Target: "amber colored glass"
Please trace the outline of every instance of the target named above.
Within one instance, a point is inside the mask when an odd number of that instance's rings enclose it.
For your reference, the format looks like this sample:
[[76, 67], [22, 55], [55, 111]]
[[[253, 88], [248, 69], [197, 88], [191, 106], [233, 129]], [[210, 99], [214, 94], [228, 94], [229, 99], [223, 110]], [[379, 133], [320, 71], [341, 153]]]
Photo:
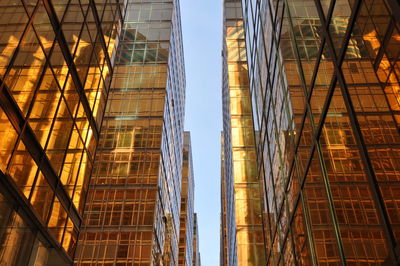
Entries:
[[[23, 5], [21, 2], [16, 1], [11, 5], [8, 1], [0, 3], [0, 32], [2, 32], [0, 40], [0, 77], [2, 78], [6, 71], [6, 67], [9, 63], [14, 52], [19, 42], [27, 22], [28, 18]], [[13, 21], [17, 21], [19, 23], [13, 23]]]
[[[9, 259], [11, 264], [22, 265], [32, 264], [43, 265], [57, 265], [70, 264], [74, 253], [80, 224], [78, 216], [82, 215], [100, 129], [105, 109], [106, 100], [115, 63], [115, 55], [122, 23], [121, 13], [125, 7], [115, 1], [101, 1], [93, 5], [86, 1], [52, 1], [34, 0], [14, 1], [10, 0], [0, 2], [0, 81], [1, 85], [0, 130], [0, 176], [6, 182], [14, 182], [16, 186], [6, 187], [5, 199], [12, 198], [14, 208], [25, 214], [21, 217], [23, 223], [31, 227], [32, 234], [38, 237], [20, 248], [25, 261]], [[37, 233], [48, 230], [60, 244], [53, 246], [54, 241], [48, 241], [49, 234]], [[16, 231], [12, 229], [12, 224], [0, 224], [0, 226], [18, 237]], [[103, 19], [103, 12], [106, 8], [108, 12], [103, 24], [97, 24], [95, 18]], [[5, 247], [0, 247], [0, 264], [8, 263], [2, 253]], [[108, 37], [104, 44], [100, 31]], [[23, 200], [32, 206], [22, 204]], [[22, 195], [27, 199], [18, 199]], [[63, 254], [63, 247], [68, 255]], [[113, 54], [114, 59], [107, 58]], [[40, 222], [35, 219], [35, 213]], [[68, 209], [61, 208], [68, 205]]]
[[194, 209], [194, 179], [190, 133], [184, 131], [183, 163], [182, 171], [181, 192], [180, 221], [178, 265], [192, 265], [194, 257], [195, 250], [194, 249], [195, 242], [194, 235], [195, 233], [193, 232], [195, 224]]
[[50, 131], [52, 131], [52, 123], [58, 107], [61, 94], [58, 85], [55, 80], [50, 68], [48, 68], [45, 73], [43, 79], [37, 92], [36, 97], [29, 115], [29, 124], [37, 137], [42, 147], [45, 147], [46, 142], [49, 135]]
[[68, 219], [63, 239], [62, 245], [66, 252], [72, 256], [76, 247], [77, 237], [77, 231], [71, 219]]
[[[259, 181], [257, 177], [257, 166], [253, 124], [246, 49], [244, 41], [244, 23], [241, 16], [241, 6], [239, 1], [225, 3], [225, 23], [224, 47], [226, 55], [225, 59], [224, 76], [226, 80], [223, 89], [228, 104], [223, 105], [229, 112], [229, 126], [224, 128], [224, 140], [229, 138], [231, 151], [225, 155], [232, 163], [232, 177], [227, 174], [222, 177], [226, 183], [222, 189], [226, 191], [226, 198], [232, 197], [235, 219], [237, 256], [237, 265], [260, 265], [265, 264], [266, 255], [263, 237], [259, 236], [263, 234], [262, 215], [262, 204]], [[233, 192], [229, 191], [228, 186], [233, 186]], [[236, 252], [227, 247], [227, 252]], [[228, 222], [234, 217], [227, 217]], [[227, 236], [231, 238], [235, 236]]]
[[2, 126], [0, 128], [0, 139], [2, 140], [0, 146], [0, 170], [4, 172], [5, 172], [10, 158], [11, 158], [12, 150], [13, 150], [16, 143], [17, 137], [17, 133], [9, 121], [6, 115], [2, 109], [0, 107], [0, 122]]
[[39, 173], [30, 199], [32, 206], [35, 210], [38, 215], [42, 220], [44, 222], [46, 222], [48, 217], [51, 206], [52, 200], [53, 202], [54, 193], [42, 173]]
[[83, 212], [86, 195], [88, 187], [89, 180], [88, 179], [92, 169], [92, 165], [89, 160], [87, 154], [84, 150], [82, 157], [76, 182], [74, 192], [73, 201], [79, 212], [81, 213]]
[[4, 80], [5, 84], [12, 94], [22, 112], [26, 115], [33, 97], [36, 87], [39, 81], [41, 72], [45, 62], [45, 56], [37, 37], [32, 27], [30, 25], [21, 42], [19, 51], [9, 73]]
[[[117, 10], [105, 5], [102, 20], [106, 25], [102, 36], [93, 34], [91, 17], [87, 18], [90, 23], [88, 33], [84, 27], [81, 40], [77, 47], [75, 61], [80, 73], [87, 71], [88, 77], [85, 82], [85, 94], [97, 120], [101, 114], [101, 110], [105, 110], [105, 118], [102, 127], [90, 186], [78, 177], [73, 201], [77, 204], [88, 193], [88, 202], [85, 207], [84, 222], [86, 226], [80, 237], [75, 262], [79, 264], [93, 263], [150, 264], [159, 264], [161, 260], [175, 260], [178, 256], [178, 237], [169, 230], [179, 231], [179, 219], [180, 185], [171, 180], [172, 172], [180, 174], [181, 167], [182, 134], [174, 134], [176, 139], [167, 141], [166, 136], [172, 136], [172, 131], [181, 130], [182, 126], [175, 123], [182, 114], [183, 94], [177, 89], [181, 86], [169, 87], [167, 83], [168, 75], [179, 81], [181, 72], [177, 67], [181, 64], [179, 60], [168, 65], [168, 56], [173, 56], [169, 48], [178, 49], [178, 40], [171, 39], [171, 27], [172, 13], [175, 3], [157, 3], [149, 1], [145, 3], [128, 3], [126, 21], [125, 25], [118, 24], [113, 15]], [[80, 104], [77, 114], [77, 130], [88, 153], [83, 155], [79, 175], [90, 168], [90, 158], [94, 153], [93, 132]], [[107, 96], [104, 90], [104, 83], [110, 79], [110, 70], [105, 59], [105, 54], [99, 41], [100, 37], [104, 38], [110, 57], [117, 62], [113, 72], [112, 89]], [[153, 242], [155, 238], [164, 239], [159, 244], [171, 249], [171, 256], [153, 256], [157, 251]], [[169, 203], [174, 211], [170, 215], [160, 210], [159, 193], [172, 199]], [[117, 54], [112, 52], [112, 47], [116, 45], [116, 33], [121, 30], [121, 38], [118, 43], [120, 47]], [[158, 193], [156, 188], [160, 178], [168, 182]], [[162, 158], [174, 157], [172, 164], [166, 165]], [[85, 53], [93, 52], [96, 60], [86, 58]], [[168, 90], [175, 95], [173, 100], [166, 97]], [[79, 143], [78, 139], [73, 131], [74, 143]], [[89, 44], [86, 40], [89, 35], [93, 41]], [[179, 155], [167, 154], [168, 150]], [[177, 68], [176, 73], [167, 70]], [[172, 122], [169, 112], [175, 117]], [[163, 21], [158, 18], [163, 14]], [[105, 228], [101, 233], [99, 227]], [[171, 193], [178, 193], [173, 197]], [[96, 77], [100, 73], [101, 78]]]
[[61, 204], [57, 197], [56, 199], [55, 197], [54, 202], [52, 208], [50, 217], [48, 223], [48, 227], [50, 232], [56, 240], [57, 240], [60, 244], [62, 239], [67, 218], [67, 214], [64, 208]]
[[[244, 17], [250, 88], [257, 140], [258, 176], [263, 179], [265, 207], [263, 211], [268, 212], [265, 229], [267, 250], [272, 250], [267, 256], [267, 265], [318, 265], [363, 264], [376, 265], [397, 263], [391, 255], [397, 253], [393, 238], [399, 239], [399, 211], [397, 206], [399, 186], [399, 115], [399, 70], [399, 27], [392, 19], [397, 13], [390, 4], [380, 1], [277, 1], [241, 1], [244, 5], [241, 10]], [[232, 9], [226, 8], [226, 14], [232, 14]], [[236, 110], [239, 105], [233, 100]]]
[[13, 179], [18, 187], [23, 191], [24, 195], [28, 198], [35, 179], [38, 167], [31, 155], [27, 150], [26, 147], [22, 141], [20, 141], [17, 148], [14, 152], [11, 163], [7, 172]]
[[20, 264], [24, 265], [28, 264], [28, 260], [30, 256], [31, 250], [29, 247], [32, 245], [35, 239], [35, 234], [30, 230], [29, 226], [25, 223], [23, 219], [18, 213], [13, 210], [3, 195], [4, 194], [0, 194], [0, 210], [3, 215], [0, 216], [1, 228], [3, 233], [0, 235], [1, 243], [0, 247], [1, 249], [1, 257], [5, 265], [16, 265]]

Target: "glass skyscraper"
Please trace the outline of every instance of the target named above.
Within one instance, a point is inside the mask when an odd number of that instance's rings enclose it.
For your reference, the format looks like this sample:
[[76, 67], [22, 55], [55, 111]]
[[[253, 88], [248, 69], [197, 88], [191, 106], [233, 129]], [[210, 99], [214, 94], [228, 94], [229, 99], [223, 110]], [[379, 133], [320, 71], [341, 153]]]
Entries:
[[195, 216], [194, 209], [194, 179], [192, 155], [191, 141], [190, 132], [184, 132], [183, 162], [183, 169], [181, 187], [180, 233], [179, 236], [179, 254], [178, 265], [186, 266], [197, 265], [192, 263], [195, 260], [194, 255], [195, 250], [193, 250], [194, 244], [194, 239], [195, 235], [194, 228], [195, 224], [194, 217]]
[[221, 249], [221, 262], [225, 265], [265, 265], [265, 248], [263, 235], [262, 202], [261, 184], [257, 174], [257, 167], [255, 141], [251, 108], [251, 102], [248, 73], [244, 30], [241, 4], [240, 0], [225, 0], [224, 5], [223, 66], [223, 86], [222, 90], [223, 100], [223, 114], [224, 118], [222, 138], [221, 178], [222, 218], [221, 235], [223, 239]]
[[399, 30], [400, 6], [398, 1], [325, 0], [315, 1], [278, 0], [268, 1], [257, 1], [243, 0], [242, 5], [248, 61], [249, 82], [256, 139], [257, 174], [262, 182], [266, 265], [400, 265], [400, 259], [400, 89], [399, 74], [400, 39]]
[[110, 1], [97, 4], [93, 1], [17, 1], [0, 1], [0, 265], [64, 265], [71, 264], [76, 245], [79, 230], [82, 224], [82, 216], [102, 120], [114, 65], [116, 43], [125, 7], [117, 1]]
[[198, 222], [197, 213], [194, 213], [194, 221], [193, 234], [194, 232], [193, 239], [193, 245], [192, 249], [193, 253], [193, 261], [192, 265], [197, 266], [201, 266], [201, 257], [199, 249], [199, 229]]
[[115, 69], [100, 139], [95, 168], [92, 178], [85, 210], [84, 226], [81, 233], [75, 261], [78, 265], [94, 263], [115, 263], [149, 265], [177, 265], [178, 253], [183, 147], [183, 128], [185, 93], [185, 77], [179, 7], [179, 1], [129, 1], [126, 10], [126, 15], [117, 52]]
[[[184, 136], [183, 129], [185, 94], [185, 77], [179, 4], [179, 0], [145, 1], [138, 0], [66, 1], [36, 0], [0, 0], [0, 265], [81, 265], [97, 263], [101, 264], [178, 265], [181, 199], [181, 186], [184, 164]], [[186, 239], [193, 239], [193, 204], [188, 204], [185, 209], [189, 219], [187, 223], [192, 234]]]

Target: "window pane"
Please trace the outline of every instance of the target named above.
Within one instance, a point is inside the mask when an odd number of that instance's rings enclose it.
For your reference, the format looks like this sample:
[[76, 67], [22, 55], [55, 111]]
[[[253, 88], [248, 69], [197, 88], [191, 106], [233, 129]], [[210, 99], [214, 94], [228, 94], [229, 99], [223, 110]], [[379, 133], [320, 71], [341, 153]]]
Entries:
[[0, 145], [0, 170], [4, 172], [6, 171], [6, 168], [8, 163], [11, 156], [12, 151], [14, 148], [17, 137], [17, 134], [13, 127], [9, 121], [8, 118], [1, 108], [0, 109], [0, 140], [1, 138]]
[[32, 205], [36, 212], [42, 220], [44, 223], [47, 219], [53, 198], [54, 193], [53, 191], [44, 177], [42, 173], [39, 173], [39, 175], [34, 188], [30, 201]]
[[5, 79], [5, 83], [10, 91], [22, 112], [26, 115], [30, 104], [33, 98], [34, 92], [41, 75], [43, 66], [45, 62], [45, 56], [40, 45], [32, 26], [30, 26], [24, 38], [20, 44], [20, 47], [12, 68]]
[[37, 169], [38, 168], [32, 157], [26, 148], [22, 141], [20, 141], [18, 147], [13, 156], [10, 168], [9, 167], [8, 173], [12, 178], [15, 182], [17, 186], [21, 189], [27, 198], [28, 198], [31, 189], [36, 175]]
[[57, 197], [55, 199], [52, 210], [50, 219], [48, 223], [48, 227], [50, 232], [55, 238], [57, 241], [61, 243], [62, 236], [64, 231], [64, 229], [66, 222], [67, 214], [63, 207], [59, 201]]

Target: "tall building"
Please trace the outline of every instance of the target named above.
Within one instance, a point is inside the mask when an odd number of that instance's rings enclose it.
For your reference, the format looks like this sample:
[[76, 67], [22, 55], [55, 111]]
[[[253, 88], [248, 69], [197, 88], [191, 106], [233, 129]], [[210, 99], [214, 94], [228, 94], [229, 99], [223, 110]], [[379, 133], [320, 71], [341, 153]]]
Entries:
[[183, 128], [185, 93], [185, 78], [179, 4], [178, 0], [149, 1], [133, 0], [84, 1], [80, 0], [59, 1], [43, 0], [7, 0], [0, 3], [0, 265], [37, 265], [106, 264], [177, 265], [180, 221], [181, 189], [183, 154]]
[[[220, 266], [229, 265], [235, 265], [237, 262], [233, 263], [232, 260], [234, 257], [236, 260], [236, 255], [231, 255], [231, 261], [228, 261], [228, 249], [231, 253], [236, 248], [231, 244], [230, 246], [228, 240], [231, 241], [235, 239], [232, 236], [234, 235], [234, 228], [231, 224], [234, 222], [233, 203], [231, 200], [229, 205], [227, 199], [232, 200], [231, 192], [227, 195], [231, 195], [228, 197], [226, 197], [227, 193], [227, 184], [230, 184], [230, 188], [234, 187], [232, 182], [226, 182], [226, 178], [231, 178], [231, 175], [225, 173], [224, 143], [224, 133], [222, 130], [221, 135], [221, 183], [220, 181], [221, 186], [220, 188], [221, 202], [220, 211], [221, 209], [220, 218]], [[224, 122], [228, 122], [228, 118], [226, 121], [224, 116]], [[227, 167], [228, 171], [232, 168]]]
[[97, 152], [96, 162], [90, 185], [84, 216], [84, 223], [79, 239], [75, 263], [81, 265], [97, 263], [104, 264], [178, 265], [181, 189], [184, 135], [183, 128], [185, 93], [185, 78], [180, 18], [179, 1], [146, 1], [130, 0], [127, 5], [125, 18], [118, 47], [113, 79]]
[[400, 98], [399, 66], [400, 6], [398, 1], [387, 0], [377, 1], [345, 0], [333, 1], [261, 0], [257, 1], [242, 1], [244, 20], [253, 116], [255, 129], [258, 168], [257, 174], [263, 182], [264, 197], [266, 265], [400, 265]]
[[223, 123], [221, 167], [221, 196], [222, 200], [221, 235], [221, 264], [226, 265], [265, 265], [266, 252], [263, 234], [262, 192], [257, 172], [257, 162], [252, 114], [244, 30], [241, 4], [241, 0], [224, 0], [223, 53], [223, 84], [222, 88], [223, 102]]
[[82, 215], [101, 125], [113, 70], [117, 38], [125, 8], [116, 0], [98, 4], [94, 1], [57, 1], [41, 0], [35, 1], [8, 0], [0, 2], [0, 265], [71, 265], [79, 231], [82, 226]]
[[179, 254], [178, 265], [187, 266], [192, 265], [194, 258], [193, 259], [194, 250], [193, 252], [194, 240], [194, 215], [194, 181], [193, 166], [191, 146], [191, 141], [190, 132], [184, 132], [183, 162], [183, 169], [181, 187], [181, 197], [180, 220], [179, 247]]
[[194, 213], [193, 235], [193, 244], [192, 248], [193, 254], [193, 261], [191, 265], [196, 266], [201, 266], [201, 256], [199, 250], [199, 233], [197, 217], [197, 213]]

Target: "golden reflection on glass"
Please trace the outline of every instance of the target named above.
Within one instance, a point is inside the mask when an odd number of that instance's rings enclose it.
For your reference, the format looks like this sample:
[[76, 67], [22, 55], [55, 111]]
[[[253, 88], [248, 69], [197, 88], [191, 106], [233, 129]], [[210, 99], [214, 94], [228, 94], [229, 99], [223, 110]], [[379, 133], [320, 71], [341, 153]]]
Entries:
[[76, 125], [79, 133], [84, 143], [85, 142], [88, 140], [86, 139], [89, 129], [89, 122], [84, 108], [82, 103], [80, 103], [78, 108], [75, 120]]
[[[87, 27], [84, 24], [81, 34], [80, 38], [75, 51], [74, 58], [74, 62], [76, 66], [79, 77], [83, 85], [89, 68], [90, 58], [93, 50], [91, 41]], [[73, 39], [76, 39], [75, 35]]]
[[61, 50], [60, 46], [58, 42], [55, 42], [52, 53], [50, 57], [50, 65], [53, 71], [55, 77], [61, 89], [63, 89], [66, 81], [67, 75], [69, 71], [69, 68], [68, 68]]
[[[71, 258], [74, 252], [78, 229], [68, 217], [68, 213], [75, 212], [75, 207], [65, 211], [61, 205], [67, 206], [64, 195], [60, 195], [65, 191], [82, 216], [97, 141], [93, 131], [100, 129], [90, 127], [89, 118], [92, 112], [98, 127], [101, 124], [105, 108], [105, 103], [110, 83], [113, 64], [115, 60], [108, 64], [106, 57], [107, 53], [115, 54], [118, 32], [121, 28], [120, 13], [121, 4], [113, 1], [99, 3], [95, 8], [86, 1], [77, 0], [52, 2], [45, 6], [45, 1], [26, 0], [22, 1], [1, 1], [0, 6], [0, 77], [2, 85], [0, 89], [11, 94], [12, 98], [8, 103], [16, 107], [7, 109], [7, 115], [0, 108], [0, 170], [9, 176], [16, 184], [31, 204], [32, 209], [45, 225], [48, 221], [49, 230]], [[45, 265], [48, 259], [33, 256], [49, 256], [47, 249], [40, 248], [40, 240], [29, 244], [25, 250], [32, 250], [32, 261]], [[66, 62], [68, 48], [76, 69], [81, 85], [74, 82], [74, 69], [70, 69]], [[62, 39], [52, 23], [53, 19], [59, 21], [66, 43]], [[59, 177], [63, 188], [54, 193], [54, 188], [48, 185], [58, 182]], [[51, 261], [58, 256], [55, 250], [49, 258], [51, 266], [62, 263]], [[99, 26], [107, 37], [104, 49], [102, 45]], [[99, 19], [105, 21], [99, 25], [95, 24], [94, 14], [97, 10]], [[19, 140], [12, 124], [23, 132]], [[84, 108], [83, 97], [87, 99], [89, 110]], [[50, 171], [43, 171], [51, 167], [55, 175]], [[56, 18], [51, 17], [54, 10]], [[23, 216], [23, 220], [31, 218]], [[58, 199], [63, 199], [62, 205]], [[30, 253], [26, 257], [29, 260]], [[21, 118], [18, 108], [22, 114]]]
[[32, 206], [40, 218], [42, 219], [43, 223], [45, 223], [49, 214], [50, 209], [54, 194], [53, 190], [52, 190], [47, 181], [41, 172], [39, 172], [30, 200]]
[[68, 145], [71, 129], [73, 124], [70, 115], [65, 110], [66, 104], [61, 100], [60, 104], [56, 119], [55, 119], [49, 139], [47, 145], [46, 149], [46, 153], [54, 170], [55, 170], [57, 175], [59, 175], [64, 159], [65, 151]]
[[189, 132], [184, 132], [183, 160], [182, 171], [181, 189], [180, 218], [179, 240], [178, 251], [179, 249], [178, 258], [178, 265], [183, 266], [188, 265], [192, 265], [193, 257], [193, 240], [194, 235], [193, 231], [194, 223], [194, 187], [193, 166], [191, 148], [191, 138]]
[[22, 191], [27, 198], [29, 197], [30, 191], [33, 185], [38, 167], [37, 166], [29, 152], [27, 151], [26, 147], [22, 141], [20, 141], [17, 148], [14, 152], [10, 165], [7, 172], [12, 178], [16, 184]]
[[39, 1], [35, 15], [33, 19], [33, 26], [37, 34], [41, 44], [46, 54], [48, 55], [51, 47], [52, 47], [54, 39], [55, 39], [55, 34], [49, 18], [46, 11], [43, 3]]
[[[372, 196], [370, 189], [361, 159], [360, 153], [357, 147], [346, 109], [343, 105], [343, 101], [340, 90], [336, 90], [329, 111], [332, 114], [326, 119], [324, 127], [324, 132], [321, 138], [321, 144], [326, 165], [326, 170], [328, 175], [338, 223], [340, 227], [341, 238], [344, 248], [344, 252], [347, 261], [354, 261], [383, 262], [387, 256], [387, 251], [382, 228]], [[361, 228], [367, 224], [368, 228]]]
[[78, 174], [74, 192], [73, 201], [79, 212], [82, 213], [84, 208], [84, 201], [86, 196], [89, 176], [91, 172], [92, 167], [90, 162], [89, 162], [87, 153], [88, 152], [84, 151], [82, 157], [79, 169], [79, 174]]
[[10, 207], [8, 203], [5, 199], [1, 193], [0, 196], [0, 211], [2, 214], [0, 217], [0, 222], [2, 234], [0, 236], [1, 242], [0, 249], [0, 253], [1, 263], [4, 265], [25, 265], [28, 263], [27, 258], [29, 258], [31, 252], [30, 245], [32, 245], [35, 239], [35, 235], [30, 229], [21, 216]]
[[67, 224], [66, 226], [64, 235], [62, 245], [66, 252], [71, 256], [72, 256], [75, 249], [75, 247], [77, 239], [77, 230], [74, 225], [70, 218], [68, 218]]
[[45, 61], [45, 56], [32, 26], [29, 26], [25, 35], [21, 42], [19, 50], [12, 67], [10, 71], [4, 80], [5, 84], [10, 91], [22, 112], [26, 115], [34, 94], [35, 89], [39, 81]]
[[3, 173], [7, 170], [6, 169], [17, 139], [17, 134], [15, 130], [8, 119], [8, 118], [2, 109], [0, 107], [0, 125], [1, 123], [0, 132], [0, 140], [1, 138], [0, 147], [0, 169]]
[[[282, 57], [284, 61], [285, 69], [297, 69], [295, 58], [295, 49], [297, 49], [298, 56], [300, 57], [302, 70], [306, 84], [310, 85], [312, 76], [318, 53], [318, 48], [321, 43], [321, 24], [314, 1], [308, 0], [300, 2], [293, 0], [288, 0], [288, 8], [287, 12], [290, 12], [292, 26], [287, 19], [283, 20], [283, 31], [281, 37], [281, 43], [282, 45], [281, 50], [283, 54]], [[290, 32], [293, 25], [293, 36], [292, 36]], [[297, 80], [294, 76], [293, 80]], [[292, 83], [294, 81], [288, 81]]]
[[[149, 264], [152, 260], [152, 240], [155, 234], [152, 227], [155, 223], [157, 191], [154, 186], [158, 184], [158, 176], [160, 172], [160, 164], [161, 142], [166, 91], [167, 66], [166, 61], [159, 63], [156, 55], [161, 53], [168, 54], [168, 50], [162, 49], [159, 40], [161, 35], [154, 35], [154, 40], [149, 38], [150, 33], [157, 30], [148, 27], [148, 23], [130, 23], [123, 27], [118, 59], [112, 49], [117, 45], [116, 36], [121, 26], [113, 15], [115, 11], [106, 5], [102, 19], [105, 25], [103, 32], [110, 59], [118, 61], [113, 74], [112, 87], [106, 105], [104, 100], [107, 96], [104, 90], [104, 84], [111, 78], [98, 38], [94, 44], [94, 52], [98, 61], [92, 61], [88, 70], [88, 78], [85, 84], [85, 93], [96, 120], [104, 108], [106, 112], [98, 147], [84, 218], [87, 230], [80, 234], [80, 239], [76, 257], [76, 263], [108, 263]], [[83, 156], [79, 174], [85, 174], [91, 167], [88, 159], [94, 152], [93, 134], [80, 104], [76, 124], [85, 146], [90, 153]], [[88, 189], [84, 179], [78, 177], [73, 199], [74, 203], [78, 206]], [[84, 71], [85, 59], [82, 52], [89, 52], [89, 43], [86, 47], [78, 45], [76, 57], [82, 57], [82, 66], [80, 71]], [[159, 6], [152, 3], [134, 4], [135, 8], [144, 9]], [[75, 129], [72, 138], [74, 143], [80, 143], [74, 135]], [[97, 231], [99, 227], [108, 228], [102, 232]], [[117, 232], [113, 232], [114, 228], [122, 228]], [[164, 25], [159, 20], [156, 25]], [[137, 10], [128, 13], [132, 16]], [[153, 12], [151, 8], [148, 12]]]
[[0, 3], [0, 32], [2, 33], [0, 36], [0, 78], [3, 78], [7, 66], [18, 44], [24, 29], [28, 20], [28, 17], [23, 6], [22, 2], [18, 1], [11, 4], [8, 1]]
[[71, 54], [73, 54], [78, 43], [79, 39], [78, 37], [81, 30], [84, 19], [82, 12], [81, 7], [78, 0], [72, 0], [69, 4], [67, 9], [64, 15], [62, 26], [61, 26], [63, 31], [70, 50]]
[[60, 94], [59, 88], [49, 67], [46, 71], [40, 86], [39, 88], [28, 119], [30, 125], [42, 147], [44, 148], [49, 134], [51, 130], [51, 126], [58, 106], [61, 93]]
[[[400, 208], [392, 204], [399, 198], [392, 192], [398, 190], [400, 185], [396, 182], [400, 181], [399, 166], [396, 162], [400, 159], [399, 155], [400, 149], [396, 147], [400, 140], [400, 136], [398, 132], [398, 122], [389, 112], [399, 109], [399, 92], [400, 88], [399, 81], [395, 73], [393, 64], [399, 53], [393, 54], [400, 40], [397, 28], [392, 32], [388, 30], [390, 22], [389, 12], [383, 4], [378, 4], [369, 11], [371, 16], [363, 32], [353, 31], [353, 39], [361, 38], [365, 40], [366, 46], [359, 45], [360, 54], [357, 60], [353, 59], [347, 50], [346, 58], [348, 62], [344, 63], [343, 71], [357, 114], [360, 127], [376, 178], [377, 178], [384, 202], [396, 239], [400, 239], [400, 228], [397, 224]], [[370, 236], [377, 245], [373, 257], [379, 258], [387, 255], [383, 232], [379, 232], [381, 238]], [[378, 62], [373, 62], [379, 66], [376, 71], [369, 57], [377, 58], [382, 49], [384, 53]], [[390, 33], [390, 42], [384, 49], [382, 45], [384, 36]], [[359, 17], [356, 22], [362, 24], [364, 21], [363, 17]], [[366, 85], [361, 88], [360, 83]]]
[[243, 21], [239, 18], [235, 18], [235, 21], [229, 21], [226, 27], [227, 67], [227, 74], [229, 85], [228, 89], [229, 97], [230, 122], [231, 126], [230, 131], [232, 146], [232, 155], [234, 190], [234, 199], [236, 223], [236, 238], [238, 265], [260, 265], [265, 263], [264, 240], [262, 236], [261, 202], [260, 185], [257, 176], [256, 154], [255, 147], [249, 85], [246, 50], [244, 40], [244, 34]]
[[[303, 265], [324, 264], [361, 264], [379, 265], [385, 262], [390, 264], [388, 237], [384, 232], [379, 209], [385, 207], [389, 218], [389, 231], [393, 230], [396, 239], [400, 240], [400, 211], [398, 201], [400, 164], [399, 149], [400, 137], [398, 128], [400, 119], [396, 112], [400, 109], [399, 65], [398, 61], [400, 37], [397, 25], [392, 19], [394, 12], [389, 4], [379, 1], [362, 2], [359, 7], [354, 1], [320, 1], [325, 17], [332, 11], [332, 16], [328, 21], [328, 37], [323, 32], [316, 6], [320, 2], [308, 1], [273, 1], [275, 11], [245, 2], [244, 14], [248, 20], [246, 33], [250, 69], [254, 113], [258, 115], [260, 132], [258, 147], [261, 164], [260, 176], [265, 175], [265, 195], [268, 205], [267, 242], [272, 250], [268, 264], [299, 264]], [[231, 110], [243, 110], [239, 99], [231, 101]], [[373, 189], [381, 190], [384, 206], [374, 196]], [[335, 89], [326, 114], [324, 107], [328, 100], [329, 89]], [[362, 156], [369, 157], [371, 164], [367, 170]], [[325, 36], [333, 41], [333, 47], [321, 41]], [[346, 43], [344, 60], [337, 56]], [[343, 74], [345, 86], [341, 88], [338, 76]], [[351, 103], [342, 95], [343, 90], [348, 90]], [[378, 183], [374, 188], [369, 179], [376, 177]], [[292, 163], [293, 168], [289, 179], [286, 170]], [[242, 144], [241, 139], [233, 137], [231, 142]], [[351, 14], [355, 14], [355, 24], [349, 23]], [[230, 83], [235, 84], [239, 78], [231, 76]], [[365, 145], [367, 154], [363, 155], [360, 145]], [[314, 136], [318, 127], [322, 128], [320, 135]], [[346, 32], [351, 33], [348, 43], [345, 39]], [[340, 73], [335, 73], [335, 64], [339, 65]], [[355, 110], [354, 114], [346, 108], [350, 105]], [[312, 91], [309, 105], [306, 97]], [[359, 127], [362, 141], [356, 135]], [[315, 61], [320, 50], [320, 62]], [[304, 187], [300, 186], [305, 176]], [[309, 159], [313, 147], [314, 155]], [[332, 56], [331, 47], [337, 58]], [[285, 4], [284, 10], [279, 9]], [[293, 246], [288, 245], [292, 240]]]
[[60, 244], [63, 236], [64, 230], [66, 224], [67, 214], [64, 208], [61, 204], [57, 197], [56, 197], [53, 204], [51, 213], [50, 218], [48, 222], [48, 228], [50, 232], [56, 240], [57, 240]]
[[80, 164], [81, 164], [82, 151], [78, 149], [79, 150], [68, 150], [66, 156], [63, 167], [61, 175], [61, 181], [65, 188], [71, 198], [74, 190]]

